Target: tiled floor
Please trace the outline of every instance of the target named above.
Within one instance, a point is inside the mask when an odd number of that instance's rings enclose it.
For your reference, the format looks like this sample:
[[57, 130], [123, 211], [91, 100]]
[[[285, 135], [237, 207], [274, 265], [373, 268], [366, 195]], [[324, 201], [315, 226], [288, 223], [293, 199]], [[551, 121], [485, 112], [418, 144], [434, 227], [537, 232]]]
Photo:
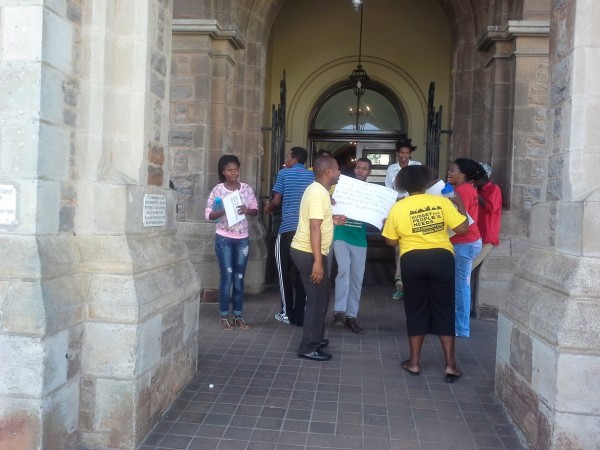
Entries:
[[472, 338], [457, 340], [457, 357], [465, 375], [453, 385], [445, 384], [443, 357], [438, 340], [428, 336], [423, 349], [421, 376], [409, 376], [400, 367], [400, 362], [408, 356], [408, 350], [402, 302], [392, 301], [389, 283], [364, 286], [359, 316], [368, 333], [361, 337], [345, 329], [328, 327], [332, 361], [322, 363], [299, 359], [296, 353], [302, 329], [276, 322], [272, 316], [278, 309], [279, 296], [275, 287], [258, 296], [247, 296], [245, 303], [245, 319], [254, 326], [251, 330], [221, 331], [218, 325], [217, 305], [202, 304], [200, 312], [200, 348], [198, 373], [139, 448], [143, 450], [172, 449], [330, 449], [516, 449], [524, 449], [493, 392], [495, 356], [496, 325], [494, 321], [472, 320]]

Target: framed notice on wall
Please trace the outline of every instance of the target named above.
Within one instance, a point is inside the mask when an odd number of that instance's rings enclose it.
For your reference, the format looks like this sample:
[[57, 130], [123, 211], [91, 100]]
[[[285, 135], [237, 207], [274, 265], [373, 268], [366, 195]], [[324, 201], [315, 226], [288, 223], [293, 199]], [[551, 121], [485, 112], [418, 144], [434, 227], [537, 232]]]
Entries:
[[166, 196], [162, 195], [153, 195], [148, 194], [144, 195], [143, 212], [143, 224], [145, 227], [158, 226], [164, 226], [166, 221]]
[[0, 185], [0, 225], [12, 225], [16, 223], [16, 212], [17, 196], [17, 192], [16, 188], [12, 185]]

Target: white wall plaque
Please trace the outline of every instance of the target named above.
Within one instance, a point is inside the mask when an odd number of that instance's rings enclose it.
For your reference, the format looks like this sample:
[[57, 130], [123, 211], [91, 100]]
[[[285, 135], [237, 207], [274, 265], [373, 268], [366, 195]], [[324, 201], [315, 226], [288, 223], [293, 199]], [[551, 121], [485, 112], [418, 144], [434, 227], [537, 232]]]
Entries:
[[0, 225], [11, 225], [16, 223], [16, 208], [17, 192], [16, 188], [12, 185], [0, 185]]
[[144, 195], [143, 216], [143, 224], [145, 227], [152, 226], [164, 226], [166, 221], [166, 196], [162, 195], [153, 195], [148, 194]]

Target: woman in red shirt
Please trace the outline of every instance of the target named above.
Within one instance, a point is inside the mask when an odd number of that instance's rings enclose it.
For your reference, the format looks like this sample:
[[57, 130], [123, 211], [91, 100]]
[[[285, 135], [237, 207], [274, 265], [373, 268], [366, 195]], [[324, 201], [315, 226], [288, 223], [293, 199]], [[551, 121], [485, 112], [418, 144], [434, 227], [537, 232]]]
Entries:
[[481, 233], [483, 246], [481, 252], [477, 257], [473, 263], [473, 270], [481, 263], [493, 247], [499, 245], [499, 236], [501, 223], [502, 195], [499, 186], [489, 180], [490, 175], [491, 177], [492, 169], [487, 163], [479, 163], [479, 169], [474, 184], [478, 191], [479, 214], [477, 223]]
[[481, 250], [482, 244], [480, 232], [477, 225], [478, 215], [478, 194], [472, 183], [478, 171], [477, 163], [471, 159], [463, 158], [457, 158], [448, 170], [448, 182], [453, 185], [456, 195], [460, 196], [466, 212], [470, 216], [469, 221], [470, 225], [466, 234], [452, 236], [451, 241], [454, 247], [455, 259], [455, 299], [456, 305], [455, 332], [457, 337], [470, 337], [470, 314], [471, 292], [470, 286], [472, 263]]

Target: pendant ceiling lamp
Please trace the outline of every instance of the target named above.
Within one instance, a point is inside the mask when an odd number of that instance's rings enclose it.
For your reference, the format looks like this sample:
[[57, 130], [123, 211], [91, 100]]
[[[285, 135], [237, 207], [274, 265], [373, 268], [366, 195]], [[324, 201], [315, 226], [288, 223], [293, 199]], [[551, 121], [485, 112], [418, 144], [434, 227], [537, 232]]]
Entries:
[[369, 80], [369, 78], [361, 63], [362, 51], [362, 40], [363, 18], [363, 8], [364, 6], [361, 0], [352, 0], [353, 4], [360, 12], [359, 40], [358, 57], [358, 63], [356, 68], [354, 69], [349, 77], [353, 84], [353, 89], [355, 94], [359, 100], [364, 93], [364, 83]]

